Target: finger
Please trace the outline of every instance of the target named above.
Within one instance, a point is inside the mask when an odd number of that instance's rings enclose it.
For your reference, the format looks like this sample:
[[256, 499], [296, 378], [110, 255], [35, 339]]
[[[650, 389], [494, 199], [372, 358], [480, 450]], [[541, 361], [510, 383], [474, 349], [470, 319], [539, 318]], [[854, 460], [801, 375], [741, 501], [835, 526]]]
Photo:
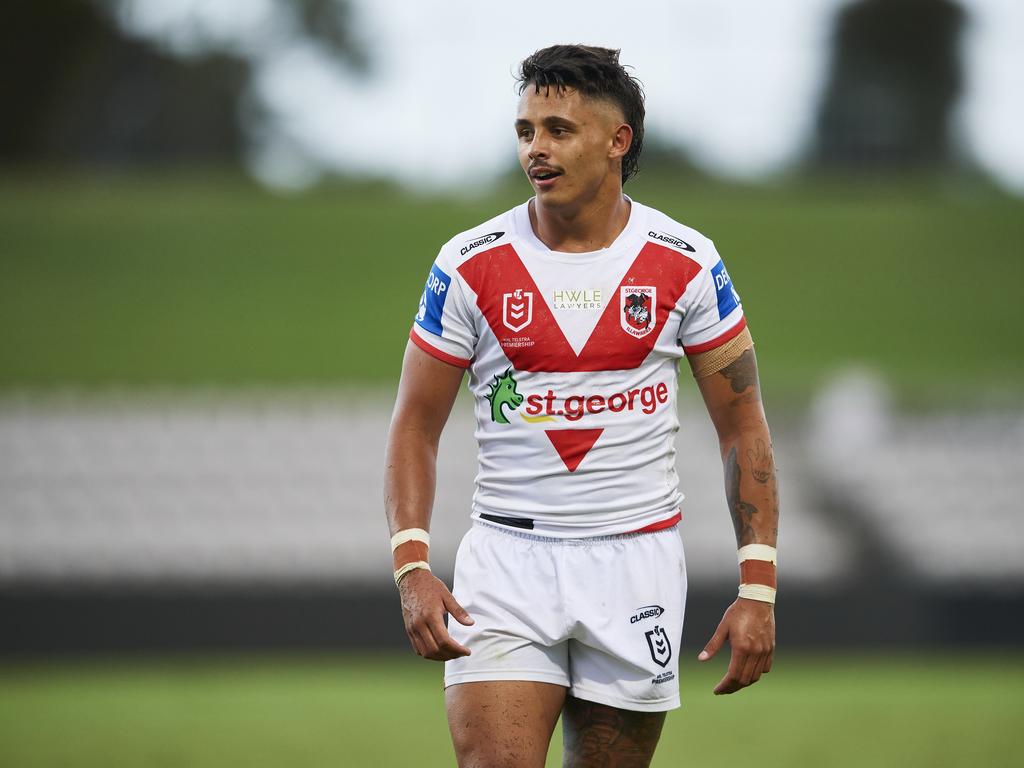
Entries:
[[446, 590], [443, 596], [443, 603], [450, 616], [454, 618], [461, 624], [469, 626], [475, 623], [473, 618], [469, 614], [458, 602], [450, 592]]
[[747, 656], [743, 666], [739, 674], [739, 682], [741, 687], [745, 687], [751, 684], [756, 669], [760, 660], [760, 656], [751, 654]]
[[744, 687], [755, 684], [761, 676], [761, 667], [764, 666], [764, 654], [758, 653], [750, 656], [743, 667], [743, 671], [739, 677], [739, 681]]
[[411, 646], [418, 656], [422, 657], [424, 655], [422, 643], [417, 632], [411, 628], [407, 628], [407, 635], [410, 641]]
[[453, 639], [448, 632], [442, 621], [439, 620], [428, 623], [428, 628], [437, 649], [436, 660], [449, 660], [457, 657], [470, 655], [470, 650]]
[[747, 659], [746, 655], [734, 649], [731, 658], [729, 667], [725, 675], [719, 682], [714, 689], [714, 693], [718, 695], [732, 693], [742, 687], [740, 683], [740, 676]]
[[435, 660], [437, 654], [438, 648], [436, 641], [427, 627], [424, 625], [417, 629], [417, 635], [422, 653], [421, 655], [425, 658]]
[[767, 654], [767, 655], [765, 664], [761, 674], [765, 674], [771, 671], [774, 654], [773, 650]]
[[767, 655], [765, 653], [758, 657], [750, 682], [751, 685], [758, 681], [763, 673], [763, 669], [767, 659]]
[[698, 656], [699, 661], [706, 661], [713, 657], [723, 645], [728, 635], [728, 631], [723, 620], [716, 629], [712, 637]]

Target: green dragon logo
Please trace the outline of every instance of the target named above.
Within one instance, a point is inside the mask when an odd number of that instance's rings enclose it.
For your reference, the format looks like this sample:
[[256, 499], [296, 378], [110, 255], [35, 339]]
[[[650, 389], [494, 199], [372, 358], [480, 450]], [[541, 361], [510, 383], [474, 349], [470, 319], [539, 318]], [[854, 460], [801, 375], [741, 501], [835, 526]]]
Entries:
[[494, 376], [494, 380], [489, 384], [490, 389], [486, 397], [490, 403], [492, 421], [504, 424], [510, 423], [504, 414], [502, 408], [507, 405], [513, 411], [523, 403], [523, 396], [516, 391], [516, 383], [510, 366], [502, 374]]

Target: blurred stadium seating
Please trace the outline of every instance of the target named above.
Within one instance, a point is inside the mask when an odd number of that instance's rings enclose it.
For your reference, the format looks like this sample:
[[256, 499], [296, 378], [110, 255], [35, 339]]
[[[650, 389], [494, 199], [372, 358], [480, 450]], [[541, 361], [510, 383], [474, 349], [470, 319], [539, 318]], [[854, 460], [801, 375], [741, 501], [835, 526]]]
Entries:
[[[389, 577], [386, 527], [382, 511], [382, 458], [389, 413], [385, 400], [328, 393], [278, 394], [139, 395], [5, 397], [0, 403], [0, 579], [7, 583], [157, 585], [180, 583], [386, 583]], [[878, 386], [857, 377], [842, 380], [818, 396], [806, 425], [775, 424], [775, 439], [783, 501], [781, 571], [788, 586], [816, 590], [851, 582], [866, 558], [887, 557], [913, 579], [939, 583], [1024, 584], [1024, 566], [1014, 549], [1020, 544], [1019, 499], [1024, 498], [1024, 414], [891, 416]], [[698, 406], [691, 404], [682, 414], [676, 463], [686, 495], [682, 530], [693, 584], [728, 583], [735, 578], [733, 533], [724, 506], [721, 465], [713, 430]], [[439, 573], [449, 577], [458, 540], [466, 529], [476, 460], [469, 402], [461, 399], [443, 438], [433, 525], [433, 558]]]
[[[382, 510], [383, 450], [389, 415], [386, 402], [320, 394], [153, 397], [134, 395], [87, 399], [6, 398], [0, 406], [0, 579], [18, 582], [72, 583], [263, 582], [386, 582], [390, 574], [386, 526]], [[712, 427], [705, 414], [692, 410], [683, 413], [677, 464], [685, 492], [683, 532], [692, 580], [735, 580], [733, 531], [724, 505], [721, 464]], [[784, 574], [788, 581], [818, 586], [851, 576], [851, 550], [805, 497], [799, 479], [805, 463], [799, 445], [776, 439], [785, 485]], [[433, 525], [433, 559], [439, 573], [450, 577], [457, 542], [467, 527], [475, 464], [472, 415], [461, 400], [443, 438]]]

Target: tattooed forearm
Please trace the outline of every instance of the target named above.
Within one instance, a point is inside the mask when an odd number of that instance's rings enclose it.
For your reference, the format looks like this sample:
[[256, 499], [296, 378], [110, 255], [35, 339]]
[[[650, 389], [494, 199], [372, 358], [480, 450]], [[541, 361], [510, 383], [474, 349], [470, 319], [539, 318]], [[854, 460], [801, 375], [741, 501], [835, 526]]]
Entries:
[[773, 475], [773, 460], [771, 452], [767, 448], [764, 440], [758, 438], [756, 441], [756, 449], [748, 449], [746, 453], [750, 464], [752, 477], [759, 483], [766, 485]]
[[734, 361], [719, 372], [729, 380], [733, 393], [741, 394], [753, 385], [756, 389], [757, 379], [757, 370], [753, 348], [746, 350]]
[[726, 460], [725, 471], [726, 494], [738, 544], [742, 545], [755, 542], [758, 538], [752, 525], [753, 519], [758, 512], [757, 506], [740, 499], [741, 471], [738, 463], [735, 445], [730, 451]]

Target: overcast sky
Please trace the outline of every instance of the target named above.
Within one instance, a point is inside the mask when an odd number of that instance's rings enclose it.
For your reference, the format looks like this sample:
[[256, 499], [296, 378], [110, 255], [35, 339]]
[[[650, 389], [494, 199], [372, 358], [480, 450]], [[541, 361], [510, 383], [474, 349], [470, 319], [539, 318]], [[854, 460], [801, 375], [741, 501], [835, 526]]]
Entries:
[[[281, 128], [253, 158], [252, 168], [267, 180], [296, 185], [315, 179], [317, 166], [395, 178], [414, 185], [469, 189], [486, 183], [515, 162], [513, 123], [516, 98], [512, 74], [520, 60], [535, 49], [557, 42], [581, 42], [622, 48], [621, 61], [634, 67], [647, 92], [647, 131], [684, 148], [696, 164], [718, 175], [748, 179], [785, 169], [807, 145], [825, 76], [831, 21], [847, 0], [675, 0], [636, 0], [630, 3], [591, 0], [503, 3], [463, 0], [354, 0], [359, 35], [372, 60], [372, 77], [351, 74], [328, 65], [314, 47], [272, 46], [274, 24], [268, 0], [126, 0], [132, 27], [147, 33], [175, 36], [179, 47], [189, 47], [189, 30], [204, 25], [220, 36], [264, 48], [256, 92], [279, 118]], [[957, 113], [957, 132], [964, 150], [1007, 186], [1024, 194], [1024, 3], [1019, 0], [961, 0], [971, 17], [965, 34], [965, 92]]]

